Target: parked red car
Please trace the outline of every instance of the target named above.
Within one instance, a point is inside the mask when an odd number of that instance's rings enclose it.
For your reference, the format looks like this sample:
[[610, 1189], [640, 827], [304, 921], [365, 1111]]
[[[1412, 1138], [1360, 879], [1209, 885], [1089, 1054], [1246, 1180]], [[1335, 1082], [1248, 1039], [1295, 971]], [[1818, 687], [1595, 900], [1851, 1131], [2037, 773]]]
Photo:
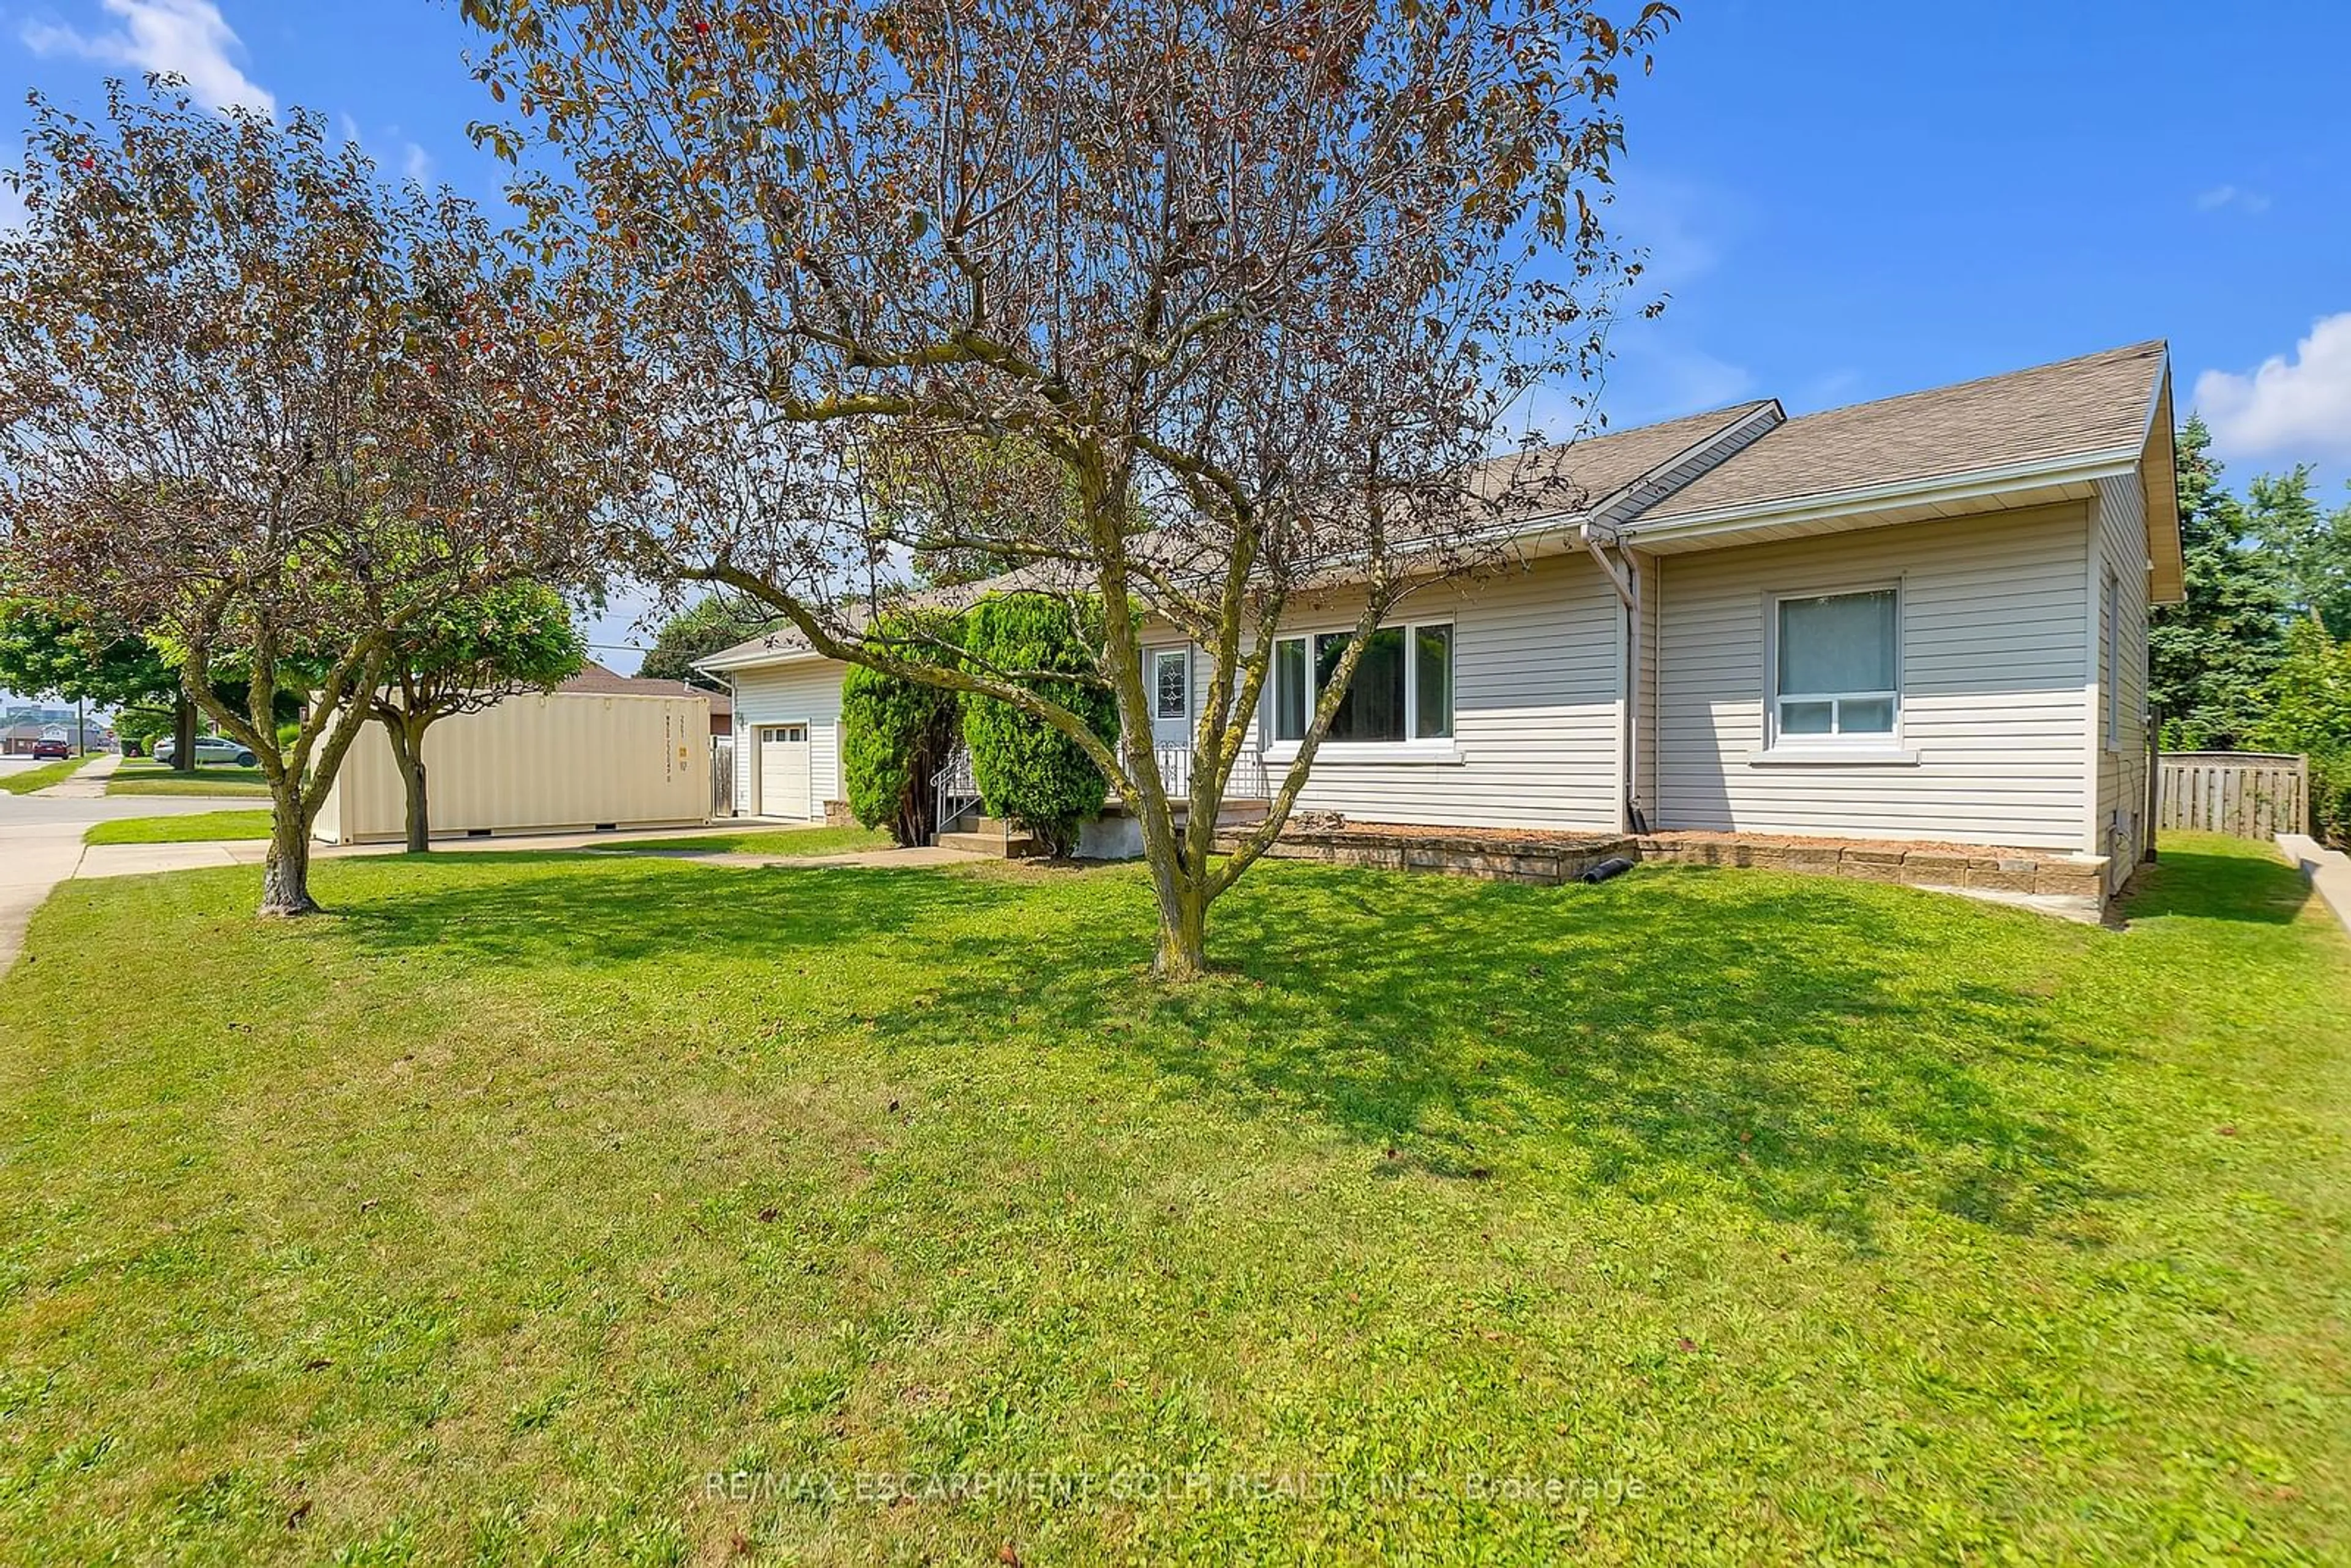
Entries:
[[36, 741], [33, 747], [32, 756], [34, 759], [64, 759], [72, 757], [72, 749], [68, 742], [43, 738]]

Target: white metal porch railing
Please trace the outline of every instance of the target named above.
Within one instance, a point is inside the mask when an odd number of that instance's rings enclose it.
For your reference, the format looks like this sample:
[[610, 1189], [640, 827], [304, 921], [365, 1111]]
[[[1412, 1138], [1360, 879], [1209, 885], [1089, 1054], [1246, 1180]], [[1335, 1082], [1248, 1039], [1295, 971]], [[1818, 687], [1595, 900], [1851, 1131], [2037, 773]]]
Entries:
[[[935, 832], [952, 831], [964, 818], [976, 815], [983, 806], [967, 749], [958, 745], [931, 779], [935, 803]], [[1224, 793], [1228, 801], [1263, 800], [1270, 798], [1270, 775], [1261, 751], [1250, 747], [1239, 755], [1228, 779]], [[1195, 753], [1189, 747], [1165, 746], [1154, 747], [1164, 789], [1171, 801], [1181, 805], [1189, 796], [1194, 778]]]
[[957, 743], [946, 763], [931, 777], [935, 806], [935, 833], [950, 832], [963, 818], [976, 814], [983, 802], [974, 779], [971, 756], [966, 747]]
[[[1238, 757], [1225, 785], [1224, 795], [1229, 800], [1269, 799], [1268, 772], [1261, 751], [1249, 747]], [[1179, 802], [1190, 795], [1196, 754], [1190, 747], [1155, 747], [1155, 757], [1165, 790], [1171, 800]]]

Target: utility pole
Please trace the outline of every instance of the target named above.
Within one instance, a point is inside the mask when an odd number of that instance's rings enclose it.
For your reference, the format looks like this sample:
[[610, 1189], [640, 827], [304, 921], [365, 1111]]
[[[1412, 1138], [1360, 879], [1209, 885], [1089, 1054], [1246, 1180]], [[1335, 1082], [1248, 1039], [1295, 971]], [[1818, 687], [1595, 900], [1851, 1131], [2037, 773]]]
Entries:
[[86, 719], [86, 698], [77, 698], [76, 756], [87, 755]]

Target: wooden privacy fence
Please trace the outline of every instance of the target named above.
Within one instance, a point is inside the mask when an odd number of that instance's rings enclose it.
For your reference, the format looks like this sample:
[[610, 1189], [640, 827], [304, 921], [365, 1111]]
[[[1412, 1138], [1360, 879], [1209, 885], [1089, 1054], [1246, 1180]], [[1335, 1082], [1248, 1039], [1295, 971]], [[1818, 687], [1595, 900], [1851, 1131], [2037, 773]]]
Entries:
[[734, 815], [734, 768], [735, 750], [732, 737], [714, 737], [711, 741], [711, 814], [715, 817], [730, 817]]
[[2206, 752], [2165, 754], [2159, 759], [2158, 828], [2199, 830], [2246, 838], [2267, 839], [2279, 832], [2309, 831], [2308, 758], [2303, 755]]

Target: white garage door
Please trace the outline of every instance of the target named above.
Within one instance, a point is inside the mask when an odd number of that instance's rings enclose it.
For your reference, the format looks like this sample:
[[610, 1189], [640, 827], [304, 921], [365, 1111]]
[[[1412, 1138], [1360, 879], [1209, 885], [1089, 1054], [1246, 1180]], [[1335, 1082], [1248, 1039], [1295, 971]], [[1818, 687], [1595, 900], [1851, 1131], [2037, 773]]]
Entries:
[[759, 733], [760, 815], [801, 820], [810, 819], [810, 750], [806, 725], [762, 727]]

